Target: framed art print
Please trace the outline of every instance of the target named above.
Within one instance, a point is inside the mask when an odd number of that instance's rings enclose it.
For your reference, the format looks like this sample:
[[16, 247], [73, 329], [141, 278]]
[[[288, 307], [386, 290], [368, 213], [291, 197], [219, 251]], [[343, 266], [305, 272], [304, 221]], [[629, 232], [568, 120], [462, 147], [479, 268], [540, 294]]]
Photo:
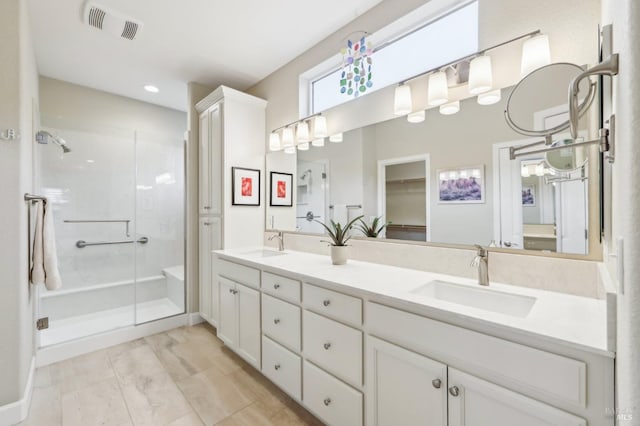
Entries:
[[275, 206], [292, 207], [292, 190], [293, 174], [289, 173], [272, 172], [270, 174], [270, 206]]
[[536, 207], [536, 185], [522, 185], [522, 205], [525, 207]]
[[439, 193], [438, 204], [462, 204], [485, 203], [484, 165], [476, 165], [478, 166], [463, 167], [446, 169], [437, 171], [439, 180]]
[[232, 205], [259, 206], [260, 204], [260, 170], [254, 169], [249, 169], [237, 167], [232, 167]]

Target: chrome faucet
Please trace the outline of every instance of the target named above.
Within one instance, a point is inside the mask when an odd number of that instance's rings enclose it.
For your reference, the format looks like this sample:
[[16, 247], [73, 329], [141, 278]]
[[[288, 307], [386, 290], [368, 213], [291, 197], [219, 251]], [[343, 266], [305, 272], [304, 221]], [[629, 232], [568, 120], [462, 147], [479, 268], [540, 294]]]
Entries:
[[489, 286], [488, 261], [488, 250], [483, 247], [479, 245], [474, 245], [477, 249], [477, 253], [471, 263], [472, 267], [478, 267], [478, 284], [482, 286]]
[[268, 238], [268, 241], [270, 241], [277, 237], [278, 240], [278, 250], [280, 251], [284, 251], [284, 235], [282, 231], [278, 231], [277, 233]]

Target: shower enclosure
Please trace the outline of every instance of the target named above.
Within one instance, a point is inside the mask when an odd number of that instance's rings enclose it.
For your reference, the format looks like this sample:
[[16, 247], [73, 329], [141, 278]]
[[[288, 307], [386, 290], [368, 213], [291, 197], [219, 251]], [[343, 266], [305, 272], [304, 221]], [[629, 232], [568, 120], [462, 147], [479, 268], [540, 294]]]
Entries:
[[53, 209], [59, 267], [63, 283], [60, 290], [48, 292], [44, 287], [39, 289], [38, 318], [48, 318], [48, 327], [39, 332], [39, 345], [43, 347], [179, 314], [185, 313], [184, 252], [185, 182], [184, 175], [185, 143], [180, 136], [166, 136], [95, 126], [83, 128], [65, 123], [60, 119], [43, 117], [43, 131], [52, 136], [39, 138], [36, 147], [36, 181], [39, 193], [47, 197], [49, 208]]

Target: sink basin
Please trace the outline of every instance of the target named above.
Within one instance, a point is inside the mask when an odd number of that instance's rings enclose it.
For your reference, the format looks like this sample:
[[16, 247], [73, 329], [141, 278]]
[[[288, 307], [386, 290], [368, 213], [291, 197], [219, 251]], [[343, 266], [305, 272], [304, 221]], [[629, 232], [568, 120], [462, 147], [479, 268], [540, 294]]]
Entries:
[[257, 250], [253, 250], [241, 253], [242, 255], [254, 257], [263, 257], [261, 258], [269, 257], [285, 255], [288, 253], [274, 250], [258, 249]]
[[411, 293], [428, 297], [448, 302], [507, 315], [524, 318], [528, 315], [536, 301], [537, 298], [487, 289], [471, 287], [444, 281], [434, 280], [411, 291]]

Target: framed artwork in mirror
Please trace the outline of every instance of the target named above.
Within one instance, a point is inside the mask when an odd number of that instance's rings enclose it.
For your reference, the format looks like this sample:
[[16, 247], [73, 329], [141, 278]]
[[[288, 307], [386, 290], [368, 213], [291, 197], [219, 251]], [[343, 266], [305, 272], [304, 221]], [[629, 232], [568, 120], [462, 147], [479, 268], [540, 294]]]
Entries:
[[232, 205], [256, 206], [260, 206], [260, 170], [236, 167], [232, 167]]
[[536, 207], [536, 185], [522, 185], [522, 205], [525, 207]]
[[270, 206], [292, 207], [292, 192], [293, 174], [277, 172], [272, 171], [270, 174]]
[[485, 192], [484, 165], [464, 167], [443, 169], [437, 171], [439, 190], [438, 204], [462, 204], [485, 203]]

